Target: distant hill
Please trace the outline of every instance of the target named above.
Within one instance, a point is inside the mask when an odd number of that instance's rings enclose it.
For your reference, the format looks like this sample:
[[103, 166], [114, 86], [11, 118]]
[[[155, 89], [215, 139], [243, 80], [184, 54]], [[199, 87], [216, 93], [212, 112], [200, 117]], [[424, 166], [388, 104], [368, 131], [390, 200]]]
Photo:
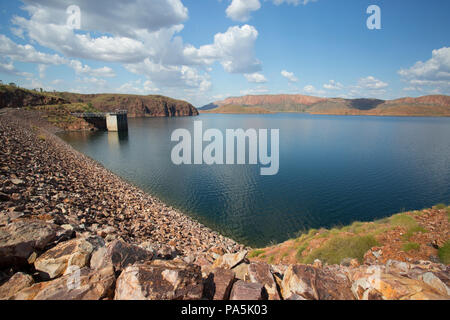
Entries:
[[202, 113], [212, 113], [233, 114], [249, 114], [247, 113], [256, 114], [266, 114], [275, 113], [273, 112], [268, 110], [260, 107], [246, 106], [236, 105], [226, 105], [215, 108], [205, 110], [204, 108], [198, 110]]
[[184, 116], [193, 116], [198, 115], [197, 109], [188, 102], [174, 99], [158, 95], [149, 95], [145, 96], [121, 94], [81, 94], [65, 92], [57, 92], [51, 93], [34, 91], [7, 85], [0, 85], [0, 108], [19, 108], [27, 106], [36, 106], [66, 104], [86, 104], [97, 110], [103, 111], [128, 110], [128, 117], [161, 117]]
[[445, 95], [433, 95], [416, 98], [404, 98], [393, 100], [363, 99], [324, 98], [301, 95], [251, 95], [240, 97], [233, 97], [220, 101], [214, 102], [206, 106], [209, 113], [234, 113], [233, 110], [237, 110], [241, 113], [255, 113], [287, 112], [292, 112], [316, 114], [347, 115], [412, 116], [450, 116], [450, 97]]

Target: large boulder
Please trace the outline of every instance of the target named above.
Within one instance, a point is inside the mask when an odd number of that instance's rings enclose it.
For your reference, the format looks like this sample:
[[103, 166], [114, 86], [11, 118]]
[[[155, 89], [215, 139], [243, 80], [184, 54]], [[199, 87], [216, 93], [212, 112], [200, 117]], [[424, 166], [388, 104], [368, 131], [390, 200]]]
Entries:
[[271, 272], [270, 267], [268, 264], [261, 262], [250, 263], [249, 270], [248, 268], [250, 281], [254, 283], [258, 283], [262, 284], [265, 288], [268, 294], [269, 300], [280, 300], [280, 296], [278, 292], [277, 285], [273, 276]]
[[244, 261], [245, 261], [248, 251], [245, 250], [234, 254], [226, 254], [220, 257], [214, 261], [213, 266], [215, 268], [224, 268], [231, 269], [239, 264]]
[[29, 275], [21, 272], [17, 272], [19, 273], [14, 274], [8, 281], [1, 286], [0, 287], [0, 300], [5, 300], [9, 299], [17, 293], [23, 289], [29, 287], [34, 284], [33, 278]]
[[217, 268], [213, 270], [209, 275], [205, 281], [204, 286], [204, 294], [205, 298], [215, 300], [228, 300], [232, 286], [235, 279], [234, 272], [228, 269]]
[[413, 279], [397, 274], [386, 273], [386, 269], [376, 266], [370, 266], [361, 268], [352, 274], [353, 283], [352, 286], [352, 291], [357, 299], [370, 299], [370, 295], [375, 295], [384, 300], [434, 300], [449, 299], [450, 297], [439, 291], [445, 289], [441, 286], [437, 286], [442, 283], [437, 282], [438, 279], [426, 274], [422, 279], [429, 282], [437, 281], [436, 289], [425, 282], [418, 279]]
[[246, 281], [250, 281], [249, 274], [249, 264], [247, 263], [240, 263], [239, 265], [235, 266], [232, 270], [234, 273], [236, 278], [240, 280]]
[[344, 272], [337, 269], [317, 268], [307, 265], [291, 265], [289, 267], [284, 275], [281, 287], [283, 298], [288, 299], [293, 295], [300, 296], [305, 299], [312, 300], [353, 300], [354, 298], [351, 288], [351, 283]]
[[103, 268], [109, 265], [113, 266], [116, 272], [122, 271], [124, 268], [137, 262], [142, 262], [150, 260], [153, 258], [153, 252], [136, 245], [126, 243], [120, 240], [114, 240], [105, 247], [101, 247], [93, 253], [91, 260], [91, 267], [94, 269], [98, 269]]
[[258, 283], [250, 283], [242, 281], [243, 280], [238, 280], [233, 286], [230, 297], [230, 300], [263, 300], [267, 299], [267, 293], [265, 290], [264, 286]]
[[111, 299], [113, 296], [115, 280], [114, 270], [111, 266], [100, 270], [91, 270], [87, 268], [78, 269], [74, 268], [73, 272], [51, 281], [38, 283], [17, 293], [12, 299], [17, 300], [90, 300]]
[[35, 269], [41, 272], [46, 279], [52, 279], [63, 275], [67, 268], [71, 266], [75, 266], [82, 268], [89, 265], [89, 260], [94, 248], [92, 244], [84, 239], [75, 239], [60, 243], [40, 256], [39, 256], [34, 263]]
[[185, 263], [181, 261], [154, 260], [149, 262], [135, 264], [124, 269], [117, 280], [114, 300], [194, 300], [201, 299], [203, 291], [203, 282], [199, 266]]
[[34, 252], [41, 252], [53, 243], [62, 238], [71, 238], [72, 232], [63, 229], [56, 225], [37, 220], [19, 220], [0, 228], [0, 268], [4, 268], [23, 265], [28, 263], [27, 258]]

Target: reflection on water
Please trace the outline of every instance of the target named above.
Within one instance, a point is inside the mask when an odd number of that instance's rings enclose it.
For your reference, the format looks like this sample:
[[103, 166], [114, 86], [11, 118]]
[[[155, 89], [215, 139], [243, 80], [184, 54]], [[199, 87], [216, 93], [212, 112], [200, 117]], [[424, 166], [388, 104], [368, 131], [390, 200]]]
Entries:
[[[295, 114], [257, 115], [211, 115], [197, 117], [129, 119], [129, 132], [65, 133], [62, 138], [79, 150], [102, 163], [106, 167], [166, 202], [193, 216], [203, 223], [241, 242], [255, 246], [263, 246], [272, 241], [283, 241], [303, 229], [333, 226], [339, 224], [347, 224], [356, 220], [373, 220], [402, 210], [419, 209], [441, 202], [450, 202], [450, 118], [422, 118], [319, 116]], [[192, 132], [194, 120], [202, 120], [204, 129], [217, 128], [223, 132], [227, 129], [250, 128], [280, 129], [280, 170], [277, 176], [259, 176], [259, 166], [243, 165], [192, 165], [176, 166], [171, 163], [170, 152], [175, 143], [170, 142], [170, 136], [174, 129], [185, 128]]]
[[110, 150], [118, 149], [121, 147], [125, 147], [128, 143], [128, 132], [126, 131], [121, 131], [117, 132], [107, 132], [107, 139]]

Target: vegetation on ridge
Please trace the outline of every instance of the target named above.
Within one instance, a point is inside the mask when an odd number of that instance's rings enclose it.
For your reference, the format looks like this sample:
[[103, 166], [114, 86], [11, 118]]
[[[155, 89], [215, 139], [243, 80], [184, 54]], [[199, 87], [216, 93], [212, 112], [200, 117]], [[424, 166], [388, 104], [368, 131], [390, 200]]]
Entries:
[[370, 222], [355, 222], [350, 225], [328, 229], [312, 229], [299, 235], [295, 238], [276, 245], [250, 251], [249, 259], [263, 261], [273, 261], [277, 263], [312, 263], [317, 259], [330, 264], [338, 264], [347, 258], [353, 258], [358, 259], [360, 263], [364, 262], [366, 254], [371, 250], [381, 250], [383, 263], [390, 259], [409, 261], [407, 259], [420, 260], [428, 260], [432, 256], [446, 264], [450, 263], [450, 207], [440, 204], [428, 209], [399, 213], [389, 217]]

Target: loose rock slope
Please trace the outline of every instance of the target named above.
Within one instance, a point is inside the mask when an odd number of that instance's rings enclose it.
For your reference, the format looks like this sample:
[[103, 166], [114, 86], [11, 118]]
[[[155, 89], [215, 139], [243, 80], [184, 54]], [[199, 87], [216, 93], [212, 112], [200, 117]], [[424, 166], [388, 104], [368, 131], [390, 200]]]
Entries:
[[122, 180], [92, 160], [74, 150], [51, 133], [45, 126], [6, 111], [0, 114], [0, 299], [34, 300], [111, 299], [210, 299], [231, 300], [264, 299], [317, 300], [340, 299], [450, 299], [450, 266], [424, 261], [409, 263], [390, 260], [383, 264], [360, 264], [354, 260], [345, 265], [324, 265], [318, 260], [312, 265], [273, 265], [262, 262], [252, 262], [247, 259], [247, 250], [241, 245], [216, 233]]

